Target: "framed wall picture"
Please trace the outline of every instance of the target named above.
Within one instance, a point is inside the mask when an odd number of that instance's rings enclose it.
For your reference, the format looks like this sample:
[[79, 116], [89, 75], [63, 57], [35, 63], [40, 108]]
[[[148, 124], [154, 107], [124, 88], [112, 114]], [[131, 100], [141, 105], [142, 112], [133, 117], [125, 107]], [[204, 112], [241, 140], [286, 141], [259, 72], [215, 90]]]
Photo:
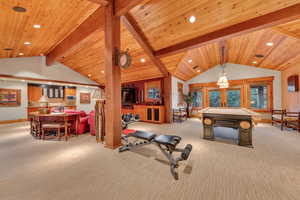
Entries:
[[161, 80], [155, 80], [157, 81], [153, 81], [145, 82], [145, 101], [148, 102], [152, 102], [159, 101], [161, 98]]
[[19, 89], [1, 89], [0, 87], [0, 107], [17, 107], [21, 105], [21, 90]]
[[289, 76], [288, 79], [288, 92], [298, 92], [299, 90], [299, 76], [297, 75], [291, 75], [293, 76]]
[[91, 94], [89, 93], [80, 93], [80, 104], [90, 104], [91, 102]]

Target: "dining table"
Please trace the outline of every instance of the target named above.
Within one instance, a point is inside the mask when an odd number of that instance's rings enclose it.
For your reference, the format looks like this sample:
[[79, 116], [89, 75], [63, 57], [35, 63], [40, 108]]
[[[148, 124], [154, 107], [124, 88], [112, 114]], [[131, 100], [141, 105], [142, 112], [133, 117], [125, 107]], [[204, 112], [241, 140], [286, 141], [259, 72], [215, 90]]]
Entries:
[[[32, 128], [33, 124], [37, 125], [37, 132], [41, 133], [43, 123], [44, 124], [63, 123], [64, 125], [64, 133], [65, 131], [64, 137], [65, 141], [67, 141], [70, 134], [69, 131], [72, 130], [68, 127], [74, 127], [74, 130], [77, 137], [78, 133], [79, 115], [78, 113], [53, 113], [45, 114], [37, 112], [31, 112], [33, 113], [29, 113], [30, 123], [31, 121], [31, 126]], [[31, 127], [31, 131], [33, 130]]]

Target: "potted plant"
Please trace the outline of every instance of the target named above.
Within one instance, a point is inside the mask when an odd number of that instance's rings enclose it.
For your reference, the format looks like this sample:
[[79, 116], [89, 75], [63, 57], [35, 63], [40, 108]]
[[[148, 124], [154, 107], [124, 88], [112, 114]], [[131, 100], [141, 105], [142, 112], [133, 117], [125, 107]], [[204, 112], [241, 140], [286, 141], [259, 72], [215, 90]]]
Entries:
[[193, 100], [193, 96], [191, 92], [190, 92], [186, 95], [182, 95], [184, 96], [184, 100], [187, 106], [186, 109], [188, 119], [190, 117], [189, 112], [190, 114], [189, 110], [190, 112], [190, 105], [192, 104]]

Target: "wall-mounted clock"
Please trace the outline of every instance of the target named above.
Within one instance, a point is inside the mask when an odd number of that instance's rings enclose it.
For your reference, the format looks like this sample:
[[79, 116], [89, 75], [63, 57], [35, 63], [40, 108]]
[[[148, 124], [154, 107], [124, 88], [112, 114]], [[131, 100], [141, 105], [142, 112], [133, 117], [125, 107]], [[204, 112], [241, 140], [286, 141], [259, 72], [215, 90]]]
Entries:
[[131, 60], [132, 60], [130, 55], [127, 49], [127, 51], [121, 51], [117, 50], [116, 57], [116, 64], [120, 67], [125, 69], [129, 67], [131, 64]]

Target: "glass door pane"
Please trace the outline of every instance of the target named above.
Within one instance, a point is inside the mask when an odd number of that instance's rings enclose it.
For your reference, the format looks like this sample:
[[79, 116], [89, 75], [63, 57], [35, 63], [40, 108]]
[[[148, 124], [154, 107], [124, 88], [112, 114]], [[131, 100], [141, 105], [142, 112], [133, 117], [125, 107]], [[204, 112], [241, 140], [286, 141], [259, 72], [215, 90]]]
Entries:
[[226, 95], [227, 93], [227, 107], [241, 107], [241, 93], [240, 89], [228, 89]]
[[268, 105], [268, 90], [266, 85], [252, 85], [251, 87], [250, 85], [251, 93], [251, 108], [258, 109], [267, 109]]
[[202, 91], [200, 90], [196, 90], [192, 92], [193, 98], [192, 106], [195, 107], [202, 107]]
[[221, 91], [219, 90], [212, 90], [210, 91], [209, 92], [209, 106], [212, 107], [221, 107]]

